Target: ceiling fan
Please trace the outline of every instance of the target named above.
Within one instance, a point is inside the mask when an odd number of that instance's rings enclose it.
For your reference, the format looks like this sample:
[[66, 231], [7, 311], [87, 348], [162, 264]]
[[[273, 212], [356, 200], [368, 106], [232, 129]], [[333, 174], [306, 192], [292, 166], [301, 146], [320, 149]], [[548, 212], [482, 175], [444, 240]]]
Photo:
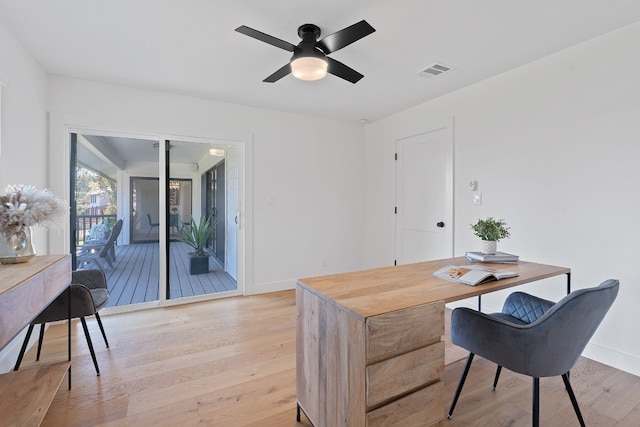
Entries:
[[287, 51], [294, 52], [289, 62], [262, 81], [272, 83], [279, 80], [290, 73], [299, 79], [312, 81], [321, 79], [329, 73], [353, 83], [357, 82], [364, 76], [353, 69], [327, 55], [347, 46], [374, 32], [374, 28], [364, 20], [359, 22], [318, 40], [321, 33], [319, 27], [313, 24], [303, 24], [298, 29], [298, 35], [302, 40], [297, 46], [290, 43], [243, 25], [234, 30], [238, 32]]

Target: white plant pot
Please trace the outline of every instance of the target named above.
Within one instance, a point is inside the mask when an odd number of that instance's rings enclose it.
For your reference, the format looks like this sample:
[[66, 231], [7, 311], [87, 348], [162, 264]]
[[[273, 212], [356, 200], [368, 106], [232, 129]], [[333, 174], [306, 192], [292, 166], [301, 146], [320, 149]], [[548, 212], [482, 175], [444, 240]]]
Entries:
[[481, 253], [486, 254], [492, 255], [496, 253], [497, 249], [497, 241], [490, 241], [482, 240]]

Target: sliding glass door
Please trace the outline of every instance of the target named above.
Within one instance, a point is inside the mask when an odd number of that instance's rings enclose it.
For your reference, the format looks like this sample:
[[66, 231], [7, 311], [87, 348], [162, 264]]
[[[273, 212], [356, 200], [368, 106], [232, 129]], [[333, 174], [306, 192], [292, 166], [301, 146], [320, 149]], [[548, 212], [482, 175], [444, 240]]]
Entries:
[[[237, 247], [235, 240], [235, 217], [237, 210], [237, 194], [229, 194], [226, 183], [230, 178], [225, 169], [227, 151], [213, 144], [178, 141], [157, 141], [116, 136], [73, 134], [71, 140], [71, 191], [75, 195], [71, 220], [71, 246], [76, 257], [74, 268], [97, 268], [105, 271], [111, 296], [108, 306], [119, 306], [154, 302], [160, 300], [233, 292], [237, 290], [235, 263]], [[237, 182], [237, 176], [231, 176], [232, 181]], [[233, 260], [230, 268], [227, 259]]]
[[71, 143], [71, 187], [73, 195], [71, 222], [71, 245], [75, 259], [74, 269], [100, 269], [105, 273], [110, 294], [108, 307], [145, 303], [159, 300], [159, 252], [158, 153], [152, 140], [84, 134], [72, 134]]
[[[178, 298], [234, 291], [237, 289], [236, 279], [225, 271], [224, 261], [216, 257], [216, 247], [212, 244], [220, 234], [218, 230], [224, 227], [226, 214], [223, 201], [225, 197], [222, 189], [218, 202], [220, 207], [219, 212], [210, 206], [208, 189], [210, 185], [207, 178], [215, 165], [224, 162], [224, 150], [216, 149], [214, 145], [180, 141], [170, 141], [169, 160], [169, 183], [167, 201], [168, 235], [170, 239], [168, 271], [168, 299]], [[223, 173], [219, 178], [222, 186], [225, 178]]]

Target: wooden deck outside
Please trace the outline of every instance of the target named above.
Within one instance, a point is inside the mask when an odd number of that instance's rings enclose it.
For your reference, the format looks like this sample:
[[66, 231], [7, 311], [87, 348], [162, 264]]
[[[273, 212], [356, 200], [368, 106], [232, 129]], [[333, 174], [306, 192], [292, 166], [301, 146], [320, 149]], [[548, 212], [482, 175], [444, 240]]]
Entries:
[[[159, 258], [159, 246], [157, 242], [153, 243], [135, 244], [116, 247], [116, 262], [113, 269], [108, 267], [105, 272], [107, 279], [110, 295], [108, 306], [118, 306], [158, 300], [159, 276], [158, 272]], [[237, 282], [223, 270], [222, 266], [212, 257], [209, 258], [210, 272], [206, 274], [194, 275], [189, 274], [189, 258], [188, 253], [191, 248], [180, 242], [171, 242], [170, 251], [169, 298], [173, 299], [183, 297], [223, 292], [237, 290]]]

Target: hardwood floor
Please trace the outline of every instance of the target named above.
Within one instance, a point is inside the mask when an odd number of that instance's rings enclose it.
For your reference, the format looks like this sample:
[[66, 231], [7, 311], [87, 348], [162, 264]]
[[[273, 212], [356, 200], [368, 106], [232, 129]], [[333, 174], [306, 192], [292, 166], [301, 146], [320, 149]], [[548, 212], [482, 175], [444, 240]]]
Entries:
[[[106, 349], [94, 319], [88, 321], [102, 375], [96, 377], [80, 324], [73, 323], [72, 390], [60, 389], [44, 421], [44, 426], [183, 426], [310, 426], [309, 422], [295, 423], [295, 300], [293, 290], [265, 295], [232, 298], [102, 317], [111, 347]], [[497, 391], [491, 391], [495, 365], [476, 357], [452, 420], [445, 420], [444, 427], [473, 426], [530, 426], [531, 379], [504, 370]], [[581, 357], [571, 376], [573, 386], [588, 426], [640, 426], [640, 378]], [[572, 426], [578, 424], [560, 378], [541, 379], [541, 426]], [[55, 325], [46, 332], [42, 360], [58, 360], [66, 358], [66, 325]], [[461, 360], [446, 367], [444, 375], [446, 411], [465, 361]], [[34, 349], [26, 355], [24, 364], [34, 363]]]

